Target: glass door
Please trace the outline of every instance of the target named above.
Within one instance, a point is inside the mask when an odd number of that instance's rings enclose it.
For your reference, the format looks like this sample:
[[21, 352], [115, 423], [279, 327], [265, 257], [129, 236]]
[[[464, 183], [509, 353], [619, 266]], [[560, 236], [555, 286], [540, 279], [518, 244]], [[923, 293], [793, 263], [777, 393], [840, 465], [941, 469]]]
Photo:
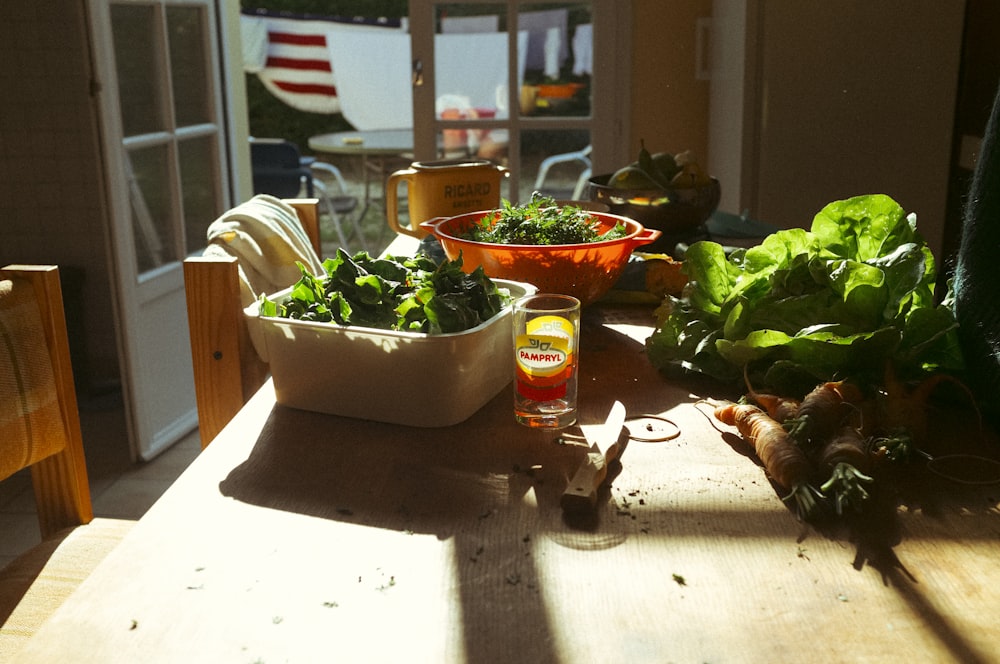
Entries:
[[449, 157], [481, 157], [505, 165], [510, 171], [502, 195], [515, 202], [528, 200], [535, 189], [561, 200], [587, 197], [586, 184], [596, 158], [610, 164], [627, 159], [627, 89], [618, 89], [616, 72], [629, 66], [630, 53], [621, 37], [627, 29], [631, 3], [597, 0], [570, 2], [540, 2], [533, 0], [468, 0], [461, 2], [410, 0], [413, 63], [415, 148], [418, 159]]
[[147, 460], [189, 432], [197, 425], [181, 260], [204, 247], [206, 227], [222, 208], [228, 188], [216, 22], [217, 0], [104, 0], [95, 4], [92, 16], [96, 59], [103, 86], [100, 91], [108, 201], [112, 219], [109, 241], [117, 282], [116, 309], [122, 334], [123, 382], [134, 455]]

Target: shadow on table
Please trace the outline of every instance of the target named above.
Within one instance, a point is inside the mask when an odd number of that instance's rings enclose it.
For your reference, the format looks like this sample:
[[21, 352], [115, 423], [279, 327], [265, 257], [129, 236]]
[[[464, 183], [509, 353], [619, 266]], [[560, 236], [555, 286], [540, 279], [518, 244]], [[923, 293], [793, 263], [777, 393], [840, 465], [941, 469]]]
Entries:
[[[326, 415], [275, 406], [249, 457], [219, 485], [223, 495], [251, 504], [359, 525], [453, 540], [463, 623], [477, 627], [465, 635], [470, 661], [556, 661], [548, 615], [540, 590], [539, 573], [533, 562], [534, 537], [549, 537], [565, 547], [588, 550], [617, 546], [632, 534], [632, 526], [617, 514], [608, 489], [603, 489], [597, 510], [591, 519], [563, 521], [560, 499], [570, 474], [586, 456], [587, 446], [578, 436], [528, 429], [513, 421], [511, 386], [506, 388], [465, 422], [447, 428], [419, 428]], [[579, 415], [581, 423], [602, 423], [616, 398], [634, 412], [668, 408], [675, 404], [654, 402], [636, 379], [657, 380], [639, 342], [596, 325], [585, 330], [581, 356]], [[408, 389], [430, 389], [434, 386], [387, 386], [385, 399], [405, 399]], [[657, 390], [661, 398], [674, 392]], [[509, 652], [513, 644], [524, 652]]]
[[[984, 529], [984, 519], [995, 520], [995, 507], [982, 487], [956, 487], [917, 469], [873, 492], [873, 509], [859, 516], [808, 525], [776, 520], [773, 511], [726, 510], [714, 504], [710, 514], [677, 506], [670, 509], [617, 501], [605, 487], [593, 518], [577, 522], [564, 520], [559, 500], [569, 475], [586, 454], [586, 446], [556, 433], [523, 429], [512, 420], [510, 388], [506, 388], [471, 418], [450, 428], [424, 429], [331, 416], [275, 406], [249, 458], [220, 483], [222, 494], [255, 505], [375, 528], [432, 535], [454, 541], [457, 584], [465, 624], [477, 626], [464, 635], [471, 662], [503, 658], [524, 661], [554, 661], [552, 629], [540, 589], [539, 571], [533, 561], [533, 537], [547, 537], [559, 545], [580, 550], [598, 550], [619, 546], [632, 537], [672, 537], [783, 538], [798, 528], [801, 539], [812, 533], [854, 545], [854, 568], [873, 567], [953, 652], [975, 662], [975, 653], [927, 599], [914, 574], [894, 552], [904, 537], [982, 540], [995, 538], [995, 530]], [[607, 327], [588, 325], [585, 318], [580, 370], [580, 418], [586, 423], [603, 421], [615, 398], [623, 401], [629, 413], [658, 413], [695, 400], [688, 385], [667, 383], [646, 360], [642, 343]], [[741, 439], [719, 432], [724, 444], [688, 453], [724, 456], [734, 451], [749, 456]], [[386, 399], [405, 398], [410, 385], [387, 388]], [[622, 464], [629, 463], [634, 440], [624, 452]]]

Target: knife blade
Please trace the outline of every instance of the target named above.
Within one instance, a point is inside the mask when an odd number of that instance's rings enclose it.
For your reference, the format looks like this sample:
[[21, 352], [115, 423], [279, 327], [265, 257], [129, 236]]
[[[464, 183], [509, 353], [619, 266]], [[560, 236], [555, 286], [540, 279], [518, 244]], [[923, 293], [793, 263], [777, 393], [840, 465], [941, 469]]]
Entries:
[[589, 452], [571, 478], [561, 498], [561, 507], [567, 511], [579, 511], [592, 509], [596, 506], [598, 489], [604, 481], [607, 475], [608, 464], [616, 458], [620, 451], [619, 440], [626, 416], [626, 408], [620, 401], [615, 401], [605, 422], [601, 425], [581, 427], [586, 439], [591, 445]]

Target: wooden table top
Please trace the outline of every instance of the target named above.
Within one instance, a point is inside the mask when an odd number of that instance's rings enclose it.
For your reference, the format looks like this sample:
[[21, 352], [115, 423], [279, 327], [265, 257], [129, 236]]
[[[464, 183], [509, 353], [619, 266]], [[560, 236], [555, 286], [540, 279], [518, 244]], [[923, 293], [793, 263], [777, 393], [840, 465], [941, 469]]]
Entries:
[[[138, 523], [131, 533], [29, 643], [18, 662], [567, 662], [755, 662], [796, 660], [838, 662], [1000, 662], [1000, 511], [1000, 487], [960, 487], [916, 467], [908, 487], [892, 493], [885, 509], [853, 528], [821, 528], [798, 522], [733, 431], [713, 422], [699, 402], [705, 391], [669, 381], [652, 369], [642, 345], [652, 328], [651, 308], [598, 306], [584, 310], [580, 367], [581, 422], [602, 421], [616, 398], [627, 406], [633, 436], [672, 425], [640, 414], [669, 418], [681, 434], [661, 443], [630, 440], [592, 519], [566, 520], [558, 502], [568, 476], [586, 452], [578, 441], [521, 427], [513, 421], [511, 393], [506, 389], [465, 423], [442, 429], [411, 428], [298, 411], [276, 405], [268, 383]], [[429, 387], [387, 385], [386, 398], [405, 398], [407, 390]]]

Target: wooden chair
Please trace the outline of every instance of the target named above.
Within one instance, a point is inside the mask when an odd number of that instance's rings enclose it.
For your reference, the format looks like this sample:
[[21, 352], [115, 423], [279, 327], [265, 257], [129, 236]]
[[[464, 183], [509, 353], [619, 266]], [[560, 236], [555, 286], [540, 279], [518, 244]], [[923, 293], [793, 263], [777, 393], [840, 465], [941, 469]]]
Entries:
[[[192, 257], [185, 260], [183, 265], [200, 437], [204, 449], [265, 381], [269, 374], [267, 365], [259, 359], [252, 345], [243, 317], [237, 259], [233, 257]], [[296, 211], [300, 221], [318, 256], [322, 256], [319, 228], [318, 199], [285, 199]]]
[[0, 480], [30, 468], [42, 542], [17, 558], [0, 572], [0, 661], [13, 654], [122, 538], [134, 522], [122, 520], [94, 519], [83, 446], [58, 269], [54, 266], [11, 265], [0, 270]]

